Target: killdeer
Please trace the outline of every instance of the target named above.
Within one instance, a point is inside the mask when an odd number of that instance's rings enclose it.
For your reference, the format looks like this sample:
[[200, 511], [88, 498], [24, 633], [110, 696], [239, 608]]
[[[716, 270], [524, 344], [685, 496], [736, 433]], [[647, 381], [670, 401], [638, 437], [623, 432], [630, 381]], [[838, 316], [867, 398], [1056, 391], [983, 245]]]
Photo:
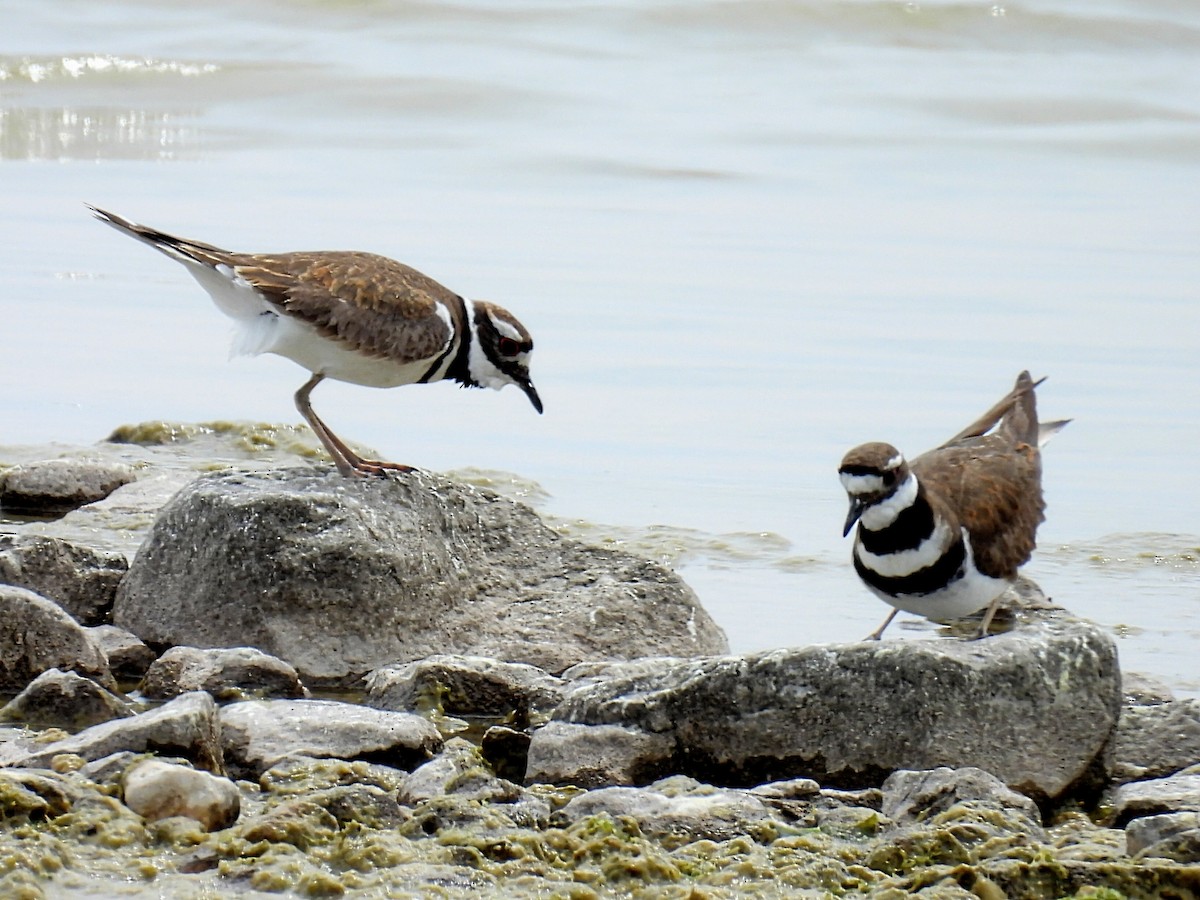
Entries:
[[181, 262], [237, 327], [233, 350], [238, 354], [276, 353], [294, 361], [312, 373], [295, 394], [295, 406], [316, 434], [343, 475], [379, 474], [386, 470], [410, 471], [412, 467], [360, 458], [317, 417], [308, 397], [324, 378], [381, 388], [451, 379], [466, 387], [500, 388], [513, 383], [525, 393], [539, 414], [544, 409], [528, 370], [533, 343], [529, 333], [513, 315], [493, 302], [467, 301], [419, 271], [391, 259], [366, 252], [345, 251], [256, 254], [229, 252], [206, 243], [175, 237], [89, 205], [97, 219]]
[[847, 452], [838, 471], [851, 503], [843, 534], [859, 523], [852, 554], [855, 570], [869, 589], [895, 608], [869, 639], [878, 640], [900, 609], [943, 623], [986, 609], [979, 635], [986, 635], [1000, 598], [1034, 550], [1037, 527], [1044, 519], [1039, 447], [1068, 422], [1038, 423], [1034, 383], [1027, 372], [1021, 372], [1012, 391], [976, 421], [942, 445], [908, 463], [899, 450], [883, 442], [866, 443]]

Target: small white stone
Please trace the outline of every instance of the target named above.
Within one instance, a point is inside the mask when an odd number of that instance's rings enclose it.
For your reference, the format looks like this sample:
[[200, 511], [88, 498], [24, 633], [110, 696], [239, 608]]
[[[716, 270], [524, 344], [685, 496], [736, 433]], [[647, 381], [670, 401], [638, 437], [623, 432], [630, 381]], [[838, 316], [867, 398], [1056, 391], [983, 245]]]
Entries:
[[219, 830], [233, 824], [240, 813], [240, 792], [231, 780], [202, 771], [154, 759], [148, 759], [134, 765], [126, 772], [124, 780], [124, 803], [133, 811], [149, 821], [176, 816], [184, 816], [200, 822], [207, 831]]

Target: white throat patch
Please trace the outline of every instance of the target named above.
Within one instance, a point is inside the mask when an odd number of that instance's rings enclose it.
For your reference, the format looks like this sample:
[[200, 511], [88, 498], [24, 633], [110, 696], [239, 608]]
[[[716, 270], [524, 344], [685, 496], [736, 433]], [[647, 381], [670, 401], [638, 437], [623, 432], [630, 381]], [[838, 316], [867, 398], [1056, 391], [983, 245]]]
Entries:
[[897, 488], [892, 495], [881, 501], [866, 507], [859, 520], [863, 527], [872, 531], [880, 531], [891, 525], [901, 513], [913, 505], [918, 493], [918, 484], [916, 476], [910, 472], [909, 476]]
[[[466, 301], [468, 333], [471, 341], [469, 350], [468, 365], [471, 377], [479, 385], [498, 390], [509, 384], [514, 383], [512, 379], [495, 366], [481, 347], [476, 327], [474, 302]], [[505, 322], [491, 318], [491, 322], [501, 334], [520, 341], [520, 335]]]

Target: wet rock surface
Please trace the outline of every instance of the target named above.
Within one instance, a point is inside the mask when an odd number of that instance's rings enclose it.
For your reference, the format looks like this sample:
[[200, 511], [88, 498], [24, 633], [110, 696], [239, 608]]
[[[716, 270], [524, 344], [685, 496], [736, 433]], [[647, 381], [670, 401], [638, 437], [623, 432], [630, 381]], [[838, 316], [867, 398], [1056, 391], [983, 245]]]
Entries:
[[526, 506], [421, 471], [386, 479], [344, 479], [332, 471], [284, 470], [267, 473], [230, 473], [203, 477], [184, 488], [162, 511], [120, 587], [113, 620], [148, 642], [213, 647], [251, 645], [292, 663], [309, 686], [348, 682], [380, 666], [451, 652], [533, 664], [556, 672], [584, 659], [721, 652], [726, 639], [683, 582], [663, 567], [621, 552], [591, 548], [553, 533]]
[[135, 635], [121, 628], [108, 624], [88, 627], [87, 632], [106, 657], [111, 674], [119, 681], [140, 681], [158, 655]]
[[389, 666], [374, 670], [366, 680], [366, 704], [383, 709], [418, 711], [436, 709], [445, 714], [456, 716], [478, 716], [515, 720], [523, 727], [532, 719], [546, 718], [562, 699], [567, 683], [532, 665], [503, 662], [481, 657], [440, 655], [399, 666]]
[[29, 515], [59, 515], [68, 511], [103, 499], [118, 488], [135, 480], [137, 475], [133, 468], [117, 463], [80, 459], [52, 459], [19, 465], [0, 473], [0, 506], [9, 511]]
[[1168, 700], [1154, 705], [1131, 705], [1123, 711], [1105, 760], [1109, 777], [1115, 781], [1129, 781], [1160, 777], [1174, 772], [1200, 761], [1200, 699]]
[[45, 742], [38, 748], [10, 753], [6, 745], [0, 744], [0, 764], [30, 767], [49, 767], [56, 756], [71, 755], [90, 762], [124, 751], [139, 753], [150, 752], [183, 757], [198, 767], [217, 773], [224, 773], [217, 704], [208, 693], [196, 692], [183, 695], [160, 707], [129, 717], [98, 724], [69, 737]]

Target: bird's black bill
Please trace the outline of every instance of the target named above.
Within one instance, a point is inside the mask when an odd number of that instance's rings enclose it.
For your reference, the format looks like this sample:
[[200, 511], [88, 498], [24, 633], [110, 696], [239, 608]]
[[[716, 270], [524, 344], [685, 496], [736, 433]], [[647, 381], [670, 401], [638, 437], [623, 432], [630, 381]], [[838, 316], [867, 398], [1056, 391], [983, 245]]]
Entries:
[[525, 379], [517, 382], [522, 391], [527, 395], [531, 403], [539, 414], [543, 413], [543, 405], [536, 389], [530, 380]]
[[844, 526], [843, 536], [847, 536], [860, 517], [864, 509], [865, 505], [862, 501], [856, 498], [850, 498], [850, 506]]

